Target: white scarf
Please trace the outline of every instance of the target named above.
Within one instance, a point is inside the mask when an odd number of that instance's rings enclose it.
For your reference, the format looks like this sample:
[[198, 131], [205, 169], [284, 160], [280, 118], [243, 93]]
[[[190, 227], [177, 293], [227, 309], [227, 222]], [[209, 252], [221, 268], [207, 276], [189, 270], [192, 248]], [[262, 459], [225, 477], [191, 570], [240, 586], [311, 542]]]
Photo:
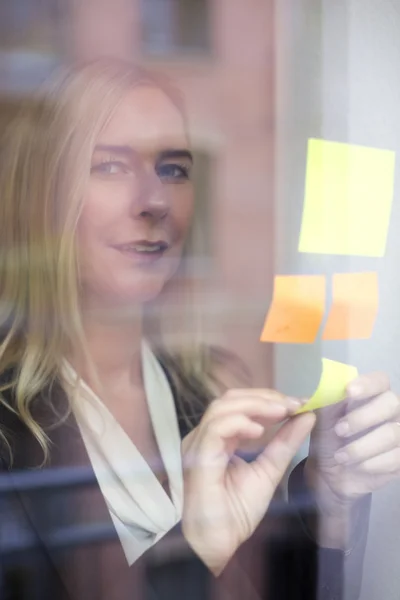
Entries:
[[101, 400], [86, 383], [80, 380], [72, 367], [65, 361], [63, 371], [64, 378], [71, 387], [71, 396], [73, 412], [78, 424], [98, 482], [123, 546], [128, 561], [131, 565], [146, 549], [152, 545], [173, 527], [182, 518], [183, 484], [181, 449], [181, 442], [173, 396], [164, 371], [147, 344], [142, 342], [142, 363], [144, 386], [150, 415], [158, 446], [168, 477], [171, 494], [170, 498], [137, 448]]

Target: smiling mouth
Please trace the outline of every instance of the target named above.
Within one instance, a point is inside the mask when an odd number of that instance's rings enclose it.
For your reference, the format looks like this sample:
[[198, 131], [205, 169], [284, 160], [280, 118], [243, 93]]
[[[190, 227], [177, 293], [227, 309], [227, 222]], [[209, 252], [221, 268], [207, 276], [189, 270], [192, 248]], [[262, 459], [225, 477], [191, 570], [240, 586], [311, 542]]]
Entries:
[[139, 242], [134, 242], [115, 246], [115, 248], [124, 254], [136, 258], [141, 262], [146, 262], [144, 263], [153, 262], [161, 258], [170, 245], [163, 241], [152, 242], [146, 241], [141, 241]]

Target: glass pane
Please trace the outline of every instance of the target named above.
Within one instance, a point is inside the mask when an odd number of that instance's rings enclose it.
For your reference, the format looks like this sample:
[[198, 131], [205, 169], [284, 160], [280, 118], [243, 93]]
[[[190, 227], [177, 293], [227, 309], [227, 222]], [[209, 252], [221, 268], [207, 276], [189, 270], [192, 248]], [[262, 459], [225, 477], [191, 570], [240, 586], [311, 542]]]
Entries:
[[175, 14], [175, 0], [142, 0], [142, 26], [144, 47], [147, 52], [158, 54], [169, 53], [173, 51], [175, 46], [175, 36], [174, 32]]
[[208, 18], [208, 2], [204, 0], [142, 0], [141, 4], [142, 10], [142, 21], [143, 45], [146, 53], [158, 55], [169, 54], [177, 54], [187, 51], [194, 53], [207, 51], [209, 44]]

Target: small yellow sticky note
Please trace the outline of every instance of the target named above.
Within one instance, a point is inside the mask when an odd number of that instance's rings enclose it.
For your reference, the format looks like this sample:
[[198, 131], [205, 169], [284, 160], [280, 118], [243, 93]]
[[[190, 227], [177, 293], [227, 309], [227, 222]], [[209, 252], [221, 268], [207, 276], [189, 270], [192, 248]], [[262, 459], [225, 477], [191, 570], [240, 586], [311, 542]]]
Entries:
[[309, 139], [308, 149], [304, 205], [298, 251], [306, 253], [383, 257], [385, 250], [394, 191], [395, 163], [395, 152], [391, 151], [316, 139]]
[[298, 414], [311, 411], [340, 402], [345, 398], [345, 394], [346, 386], [354, 379], [358, 376], [358, 369], [354, 366], [324, 358], [322, 358], [322, 372], [318, 387], [313, 395], [305, 405], [295, 413]]

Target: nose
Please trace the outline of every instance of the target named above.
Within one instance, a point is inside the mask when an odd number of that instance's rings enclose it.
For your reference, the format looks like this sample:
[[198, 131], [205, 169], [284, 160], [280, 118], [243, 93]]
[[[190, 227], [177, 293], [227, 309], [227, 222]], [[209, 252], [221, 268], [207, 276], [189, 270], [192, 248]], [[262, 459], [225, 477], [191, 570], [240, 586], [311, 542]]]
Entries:
[[133, 202], [133, 211], [136, 216], [157, 220], [162, 220], [168, 215], [169, 209], [169, 204], [168, 195], [162, 183], [156, 173], [154, 171], [142, 174], [139, 197]]

